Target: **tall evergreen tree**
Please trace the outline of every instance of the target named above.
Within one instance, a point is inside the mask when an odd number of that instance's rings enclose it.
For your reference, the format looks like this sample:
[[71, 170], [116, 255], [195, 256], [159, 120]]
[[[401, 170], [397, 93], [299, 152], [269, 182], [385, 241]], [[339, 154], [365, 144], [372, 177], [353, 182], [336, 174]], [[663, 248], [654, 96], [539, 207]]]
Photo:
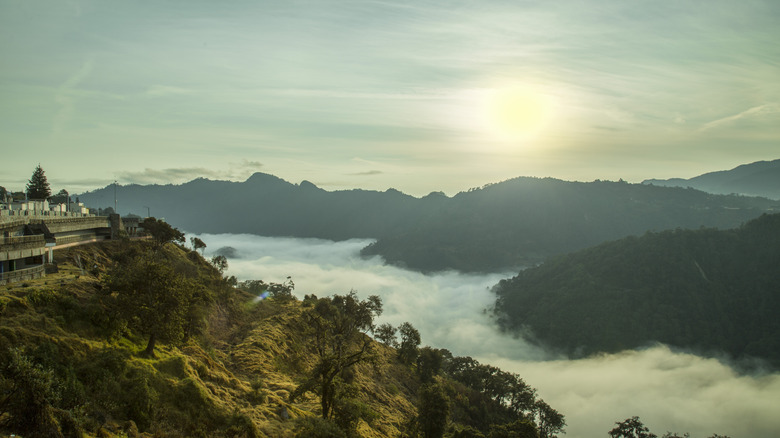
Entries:
[[39, 164], [34, 171], [26, 187], [27, 197], [32, 200], [45, 200], [51, 196], [51, 189], [43, 170]]

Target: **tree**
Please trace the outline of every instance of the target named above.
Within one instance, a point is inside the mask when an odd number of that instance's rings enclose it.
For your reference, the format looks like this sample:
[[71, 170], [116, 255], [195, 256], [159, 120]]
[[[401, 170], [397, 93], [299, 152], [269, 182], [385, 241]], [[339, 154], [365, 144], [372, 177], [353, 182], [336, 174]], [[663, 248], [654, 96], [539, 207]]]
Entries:
[[372, 340], [366, 334], [374, 329], [373, 319], [380, 314], [383, 308], [379, 296], [371, 296], [366, 300], [360, 301], [353, 291], [346, 295], [336, 295], [332, 298], [319, 298], [302, 316], [307, 334], [318, 359], [307, 380], [293, 391], [290, 396], [291, 401], [310, 391], [320, 396], [322, 419], [333, 419], [333, 409], [339, 387], [349, 383], [352, 367], [358, 363], [370, 361], [373, 357], [371, 346]]
[[417, 362], [417, 371], [422, 382], [425, 383], [433, 381], [434, 377], [441, 371], [443, 360], [442, 353], [438, 350], [437, 350], [427, 346], [421, 349]]
[[0, 202], [4, 202], [5, 203], [7, 202], [8, 192], [5, 187], [1, 186], [0, 187]]
[[387, 323], [385, 323], [377, 327], [375, 331], [375, 336], [377, 340], [386, 345], [392, 347], [397, 347], [396, 335], [397, 331], [393, 326]]
[[52, 196], [50, 200], [51, 203], [56, 204], [67, 204], [68, 202], [69, 193], [65, 189], [61, 189], [57, 194]]
[[221, 255], [217, 255], [213, 257], [212, 258], [210, 262], [220, 273], [221, 274], [223, 274], [226, 269], [228, 268], [228, 264], [227, 259], [225, 256]]
[[526, 419], [524, 420], [518, 420], [512, 423], [491, 426], [488, 438], [535, 438], [539, 437], [536, 427], [532, 421]]
[[206, 248], [206, 244], [199, 238], [195, 237], [191, 237], [190, 241], [194, 250], [196, 251], [201, 250], [201, 254], [202, 253], [204, 252], [202, 250]]
[[536, 415], [540, 438], [555, 438], [557, 433], [562, 432], [566, 424], [564, 416], [558, 412], [541, 399], [539, 399], [535, 404]]
[[440, 384], [426, 384], [421, 387], [418, 393], [418, 423], [420, 431], [424, 438], [440, 438], [443, 436], [449, 414], [449, 399]]
[[280, 301], [285, 301], [294, 299], [292, 292], [295, 287], [294, 283], [291, 277], [289, 275], [283, 283], [269, 283], [267, 289], [271, 297]]
[[413, 327], [411, 323], [405, 322], [399, 326], [399, 332], [401, 337], [401, 341], [398, 353], [399, 358], [401, 362], [409, 365], [415, 362], [418, 356], [419, 352], [418, 348], [421, 342], [421, 339], [419, 331]]
[[39, 164], [34, 171], [26, 187], [26, 191], [28, 199], [35, 200], [45, 200], [51, 196], [51, 191], [50, 186], [45, 175], [45, 173]]
[[143, 253], [110, 269], [107, 282], [111, 291], [117, 291], [117, 304], [124, 318], [134, 327], [142, 333], [149, 336], [147, 346], [144, 352], [146, 356], [153, 357], [156, 340], [177, 341], [184, 337], [190, 307], [194, 298], [192, 292], [197, 289], [192, 282], [173, 269], [169, 263], [154, 259], [152, 253]]
[[611, 438], [657, 438], [657, 435], [653, 434], [649, 430], [640, 420], [638, 416], [634, 416], [625, 420], [622, 422], [616, 422], [616, 427], [609, 431], [608, 433]]
[[59, 394], [56, 389], [56, 383], [53, 372], [35, 364], [21, 351], [15, 348], [8, 350], [8, 356], [3, 358], [5, 363], [0, 374], [0, 427], [11, 429], [26, 436], [57, 437], [62, 437], [54, 415], [54, 406], [59, 400]]
[[173, 242], [181, 244], [185, 243], [185, 234], [163, 221], [159, 221], [153, 217], [147, 217], [140, 224], [144, 229], [155, 241], [158, 247], [163, 245], [169, 242]]

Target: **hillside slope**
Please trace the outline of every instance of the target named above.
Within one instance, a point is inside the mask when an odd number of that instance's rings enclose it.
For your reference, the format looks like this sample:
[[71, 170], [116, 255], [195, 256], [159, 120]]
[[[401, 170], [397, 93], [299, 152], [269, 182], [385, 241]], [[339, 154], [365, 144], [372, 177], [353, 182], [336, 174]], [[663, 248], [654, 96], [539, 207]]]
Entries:
[[[151, 242], [121, 241], [88, 245], [55, 252], [59, 272], [38, 280], [3, 287], [0, 291], [0, 392], [7, 395], [0, 399], [0, 433], [42, 437], [282, 437], [322, 435], [376, 437], [414, 436], [431, 423], [418, 414], [432, 388], [447, 402], [439, 413], [451, 433], [470, 429], [476, 437], [487, 434], [494, 425], [518, 423], [536, 430], [534, 419], [543, 414], [548, 422], [551, 411], [562, 422], [562, 416], [534, 396], [534, 391], [516, 376], [440, 350], [412, 348], [421, 361], [402, 362], [395, 346], [378, 343], [357, 332], [357, 339], [365, 339], [370, 360], [345, 369], [338, 375], [338, 409], [330, 421], [317, 420], [321, 405], [316, 391], [290, 396], [321, 366], [305, 315], [331, 300], [310, 297], [302, 302], [280, 292], [263, 300], [235, 286], [197, 253], [169, 243], [160, 247]], [[183, 332], [158, 336], [154, 357], [143, 354], [150, 333], [137, 323], [144, 311], [166, 302], [136, 305], [120, 298], [128, 292], [116, 288], [118, 274], [133, 269], [134, 261], [150, 256], [172, 270], [158, 287], [171, 288], [180, 272], [190, 280], [187, 287], [202, 305], [188, 307]], [[172, 308], [155, 314], [170, 319], [182, 309]], [[285, 291], [284, 287], [264, 285], [268, 290]], [[509, 406], [508, 399], [524, 401]], [[354, 349], [350, 342], [338, 348]]]
[[537, 267], [522, 271], [516, 277], [501, 281], [494, 289], [497, 295], [496, 310], [505, 329], [519, 332], [577, 356], [600, 352], [613, 352], [640, 347], [656, 342], [716, 355], [724, 353], [733, 358], [759, 358], [767, 360], [775, 367], [780, 366], [780, 291], [780, 214], [762, 216], [739, 228], [721, 231], [712, 229], [666, 231], [618, 240], [550, 260]]

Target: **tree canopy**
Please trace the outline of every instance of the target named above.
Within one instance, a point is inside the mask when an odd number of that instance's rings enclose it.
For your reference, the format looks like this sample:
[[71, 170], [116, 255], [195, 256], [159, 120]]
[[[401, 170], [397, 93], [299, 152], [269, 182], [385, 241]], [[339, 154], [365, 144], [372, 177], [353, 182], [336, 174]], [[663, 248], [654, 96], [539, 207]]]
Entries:
[[670, 230], [606, 243], [575, 253], [550, 259], [542, 265], [524, 270], [512, 279], [502, 280], [494, 289], [497, 295], [496, 310], [503, 328], [513, 331], [531, 332], [534, 339], [564, 350], [575, 356], [635, 348], [655, 342], [702, 351], [723, 351], [735, 358], [760, 357], [780, 367], [780, 296], [776, 293], [780, 278], [780, 214], [766, 214], [735, 229]]
[[162, 245], [169, 242], [173, 242], [181, 244], [185, 243], [185, 235], [176, 228], [161, 220], [158, 220], [153, 217], [147, 217], [140, 224], [144, 229], [154, 240], [158, 246]]
[[148, 343], [144, 353], [148, 356], [153, 356], [156, 340], [177, 341], [184, 337], [188, 314], [194, 299], [197, 286], [183, 275], [161, 260], [148, 251], [116, 265], [107, 273], [109, 289], [117, 292], [117, 303], [121, 313], [131, 326], [148, 336]]
[[35, 169], [26, 187], [26, 191], [28, 199], [35, 200], [43, 200], [48, 199], [51, 195], [51, 190], [44, 171], [39, 164]]
[[318, 360], [316, 364], [309, 374], [308, 380], [296, 388], [290, 397], [294, 399], [308, 392], [313, 392], [320, 396], [321, 404], [321, 414], [324, 419], [331, 419], [334, 414], [334, 407], [340, 387], [348, 383], [349, 378], [345, 373], [358, 363], [370, 360], [372, 356], [372, 339], [366, 334], [374, 329], [373, 319], [382, 313], [382, 305], [379, 296], [372, 296], [365, 300], [359, 300], [353, 291], [346, 295], [336, 295], [331, 298], [321, 298], [312, 303], [312, 307], [303, 314], [303, 320]]

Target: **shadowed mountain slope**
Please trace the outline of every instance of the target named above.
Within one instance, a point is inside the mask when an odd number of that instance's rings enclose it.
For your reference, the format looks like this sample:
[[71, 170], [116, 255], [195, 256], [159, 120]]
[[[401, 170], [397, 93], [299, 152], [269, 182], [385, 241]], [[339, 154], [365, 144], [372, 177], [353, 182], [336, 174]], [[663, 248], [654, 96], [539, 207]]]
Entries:
[[622, 239], [551, 259], [539, 266], [522, 271], [515, 277], [501, 282], [493, 288], [497, 295], [496, 310], [504, 329], [519, 332], [576, 356], [636, 348], [659, 342], [708, 354], [725, 354], [732, 358], [744, 359], [754, 357], [767, 360], [775, 367], [780, 366], [780, 297], [780, 214], [762, 216], [736, 229], [726, 230], [703, 229], [667, 231]]
[[[668, 228], [733, 227], [777, 207], [778, 202], [760, 198], [714, 195], [690, 189], [601, 181], [587, 183], [562, 181], [550, 178], [517, 178], [460, 193], [452, 197], [434, 193], [421, 198], [412, 197], [392, 189], [382, 192], [361, 190], [325, 191], [306, 181], [296, 185], [267, 174], [257, 173], [243, 183], [198, 179], [181, 185], [123, 186], [116, 188], [120, 213], [147, 213], [147, 206], [155, 217], [162, 217], [188, 231], [198, 233], [248, 233], [267, 236], [313, 237], [336, 240], [355, 238], [374, 238], [378, 241], [364, 250], [364, 255], [382, 255], [388, 262], [423, 271], [454, 269], [465, 271], [497, 271], [538, 262], [548, 256], [584, 248], [607, 240]], [[113, 206], [113, 186], [79, 195], [89, 206]]]
[[729, 194], [734, 193], [752, 196], [760, 196], [775, 199], [780, 199], [780, 159], [769, 161], [761, 161], [743, 165], [727, 171], [720, 171], [712, 172], [688, 179], [675, 178], [666, 180], [652, 179], [645, 180], [642, 184], [651, 184], [660, 186], [689, 187], [715, 194]]

